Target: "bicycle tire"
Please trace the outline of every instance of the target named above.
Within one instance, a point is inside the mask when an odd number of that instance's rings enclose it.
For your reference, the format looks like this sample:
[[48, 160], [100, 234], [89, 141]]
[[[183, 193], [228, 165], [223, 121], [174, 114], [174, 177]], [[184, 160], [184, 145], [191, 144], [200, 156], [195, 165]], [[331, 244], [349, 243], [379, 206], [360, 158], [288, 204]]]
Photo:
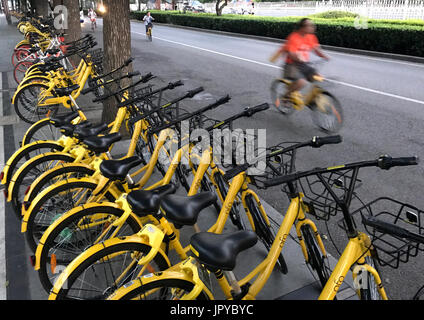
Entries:
[[[256, 233], [268, 251], [270, 250], [275, 239], [275, 234], [269, 225], [267, 224], [262, 215], [254, 200], [252, 195], [248, 194], [245, 198], [246, 205], [250, 212], [252, 217]], [[276, 265], [281, 273], [286, 274], [288, 273], [288, 268], [282, 252], [281, 252], [277, 260], [277, 264]]]
[[[86, 191], [92, 191], [96, 189], [97, 185], [96, 183], [85, 181], [77, 181], [72, 181], [65, 184], [61, 184], [57, 186], [53, 186], [44, 190], [40, 195], [39, 193], [40, 198], [34, 205], [30, 213], [28, 213], [27, 222], [27, 228], [25, 235], [28, 245], [33, 252], [35, 252], [38, 243], [43, 233], [53, 221], [52, 220], [65, 213], [69, 210], [75, 207], [75, 205], [68, 209], [67, 208], [61, 209], [56, 206], [43, 208], [49, 200], [61, 193], [62, 198], [66, 197], [73, 189], [86, 189]], [[117, 199], [108, 190], [104, 196], [109, 202], [113, 202]], [[45, 226], [36, 222], [36, 219], [41, 216], [41, 222], [45, 221], [49, 225]], [[57, 208], [59, 212], [52, 211], [51, 208]], [[48, 214], [43, 215], [42, 208], [45, 212], [47, 209]], [[87, 202], [78, 203], [78, 206]]]
[[412, 300], [423, 300], [420, 298], [424, 296], [424, 284], [420, 289], [419, 288], [413, 297]]
[[[51, 110], [57, 109], [57, 105], [53, 105], [48, 107], [43, 107], [45, 106], [39, 108], [37, 103], [39, 95], [37, 92], [37, 86], [40, 90], [46, 90], [49, 88], [46, 84], [40, 83], [33, 83], [35, 84], [30, 84], [26, 87], [19, 90], [16, 95], [14, 104], [15, 111], [21, 120], [30, 124], [33, 124], [37, 121], [45, 117], [46, 113], [44, 108]], [[35, 102], [36, 105], [34, 105], [34, 100]]]
[[[138, 296], [144, 295], [147, 291], [154, 292], [158, 292], [163, 296], [160, 296], [161, 299], [155, 297], [154, 300], [174, 300], [173, 298], [164, 299], [163, 295], [169, 292], [179, 292], [182, 290], [186, 292], [190, 292], [193, 289], [194, 285], [192, 282], [184, 280], [178, 279], [160, 279], [162, 280], [153, 281], [144, 285], [140, 281], [136, 280], [132, 283], [129, 291], [122, 295], [116, 295], [111, 299], [116, 300], [134, 300]], [[208, 296], [203, 290], [196, 298], [196, 300], [209, 300]], [[148, 300], [146, 299], [137, 299], [140, 300]], [[157, 290], [153, 290], [161, 288], [163, 289]]]
[[15, 65], [13, 73], [14, 78], [15, 82], [19, 85], [24, 78], [29, 67], [31, 67], [34, 63], [33, 61], [29, 61], [23, 60], [24, 61], [20, 61]]
[[285, 82], [281, 79], [275, 79], [271, 84], [271, 89], [270, 87], [271, 95], [271, 99], [272, 103], [276, 108], [279, 112], [287, 116], [288, 116], [295, 112], [295, 110], [292, 106], [288, 106], [288, 107], [281, 104], [281, 97], [284, 96], [287, 90], [287, 86]]
[[[44, 153], [50, 151], [59, 151], [59, 152], [63, 150], [63, 146], [57, 143], [53, 142], [46, 142], [42, 141], [44, 142], [35, 143], [31, 145], [27, 145], [17, 150], [13, 156], [13, 160], [8, 166], [8, 170], [6, 178], [6, 187], [8, 187], [11, 179], [16, 172], [23, 163], [30, 159], [34, 157], [35, 155]], [[36, 152], [36, 154], [32, 155], [31, 152]], [[46, 151], [40, 151], [46, 148]], [[24, 162], [20, 162], [23, 160]]]
[[332, 133], [336, 133], [342, 128], [344, 121], [343, 109], [339, 101], [330, 92], [324, 91], [319, 94], [313, 102], [310, 107], [312, 111], [312, 119], [316, 126], [321, 130], [325, 132]]
[[[95, 266], [101, 266], [101, 264], [96, 262], [101, 261], [105, 262], [105, 258], [114, 254], [125, 252], [139, 252], [146, 255], [150, 250], [150, 246], [148, 246], [139, 242], [122, 242], [122, 239], [120, 242], [110, 245], [106, 242], [99, 244], [102, 248], [90, 256], [91, 252], [86, 251], [77, 258], [81, 262], [73, 271], [63, 272], [67, 275], [65, 283], [67, 288], [57, 288], [55, 287], [51, 290], [56, 292], [56, 300], [71, 299], [72, 297], [72, 288], [75, 283], [82, 274], [84, 275], [84, 282], [88, 282], [89, 273], [87, 277], [89, 267]], [[156, 264], [158, 271], [166, 270], [169, 266], [165, 259], [159, 253], [153, 257], [152, 261]], [[110, 286], [105, 289], [101, 290], [102, 294], [101, 295], [93, 297], [99, 299], [106, 299], [112, 292], [107, 295], [104, 293]], [[96, 287], [101, 286], [97, 280]], [[122, 271], [125, 268], [121, 268]], [[134, 279], [128, 279], [129, 281]], [[81, 297], [77, 298], [81, 300]], [[108, 259], [110, 262], [111, 258]], [[120, 284], [124, 285], [125, 283]]]
[[324, 288], [330, 276], [326, 268], [324, 259], [318, 246], [315, 240], [315, 237], [313, 233], [312, 229], [310, 225], [305, 224], [301, 228], [301, 233], [302, 233], [306, 248], [307, 249], [308, 259], [307, 263], [310, 265], [317, 275], [319, 279], [322, 288]]
[[[39, 174], [48, 170], [45, 166], [43, 169], [43, 165], [53, 164], [59, 162], [71, 162], [76, 161], [74, 157], [68, 154], [60, 153], [52, 153], [48, 154], [42, 154], [38, 156], [27, 161], [20, 169], [20, 171], [15, 174], [12, 179], [15, 181], [13, 187], [11, 191], [11, 204], [14, 210], [19, 218], [22, 214], [21, 210], [25, 193], [27, 189], [32, 183]], [[34, 176], [29, 175], [34, 172]]]
[[22, 51], [29, 54], [29, 49], [32, 47], [29, 45], [23, 45], [19, 47], [14, 49], [14, 50], [11, 57], [11, 62], [14, 67], [18, 61], [19, 63], [19, 57], [22, 57]]
[[[62, 135], [59, 128], [57, 128], [51, 123], [49, 117], [44, 119], [40, 120], [28, 129], [21, 143], [21, 147], [31, 143], [35, 141], [45, 140], [49, 140], [54, 141], [58, 140]], [[50, 134], [42, 134], [46, 128]]]
[[16, 64], [26, 57], [30, 55], [30, 53], [28, 49], [22, 48], [21, 48], [14, 50], [14, 51], [12, 55], [11, 60], [13, 66], [16, 66]]
[[19, 85], [19, 87], [22, 87], [30, 83], [43, 83], [47, 85], [51, 81], [47, 79], [45, 74], [41, 73], [36, 73], [38, 74], [32, 75], [30, 76], [32, 77], [24, 78]]
[[[78, 222], [83, 221], [95, 214], [106, 214], [111, 217], [120, 218], [124, 212], [122, 209], [110, 206], [106, 205], [98, 205], [88, 208], [80, 207], [80, 210], [75, 209], [60, 218], [60, 222], [49, 227], [43, 237], [43, 245], [39, 256], [40, 262], [40, 266], [38, 273], [40, 281], [44, 289], [49, 293], [53, 285], [54, 275], [51, 271], [51, 259], [50, 252], [54, 252], [55, 256], [59, 256], [56, 262], [61, 265], [67, 266], [66, 262], [60, 254], [61, 248], [58, 246], [63, 245], [65, 248], [63, 254], [69, 253], [72, 257], [64, 257], [70, 262], [80, 254], [87, 248], [93, 245], [94, 240], [91, 240], [94, 232], [91, 230], [84, 233], [87, 235], [76, 242], [78, 243], [70, 248], [74, 250], [81, 248], [81, 251], [70, 252], [68, 248], [73, 236], [74, 238], [75, 227], [79, 228]], [[126, 221], [128, 224], [133, 235], [137, 233], [142, 227], [131, 214]], [[116, 236], [125, 236], [125, 234], [120, 233]], [[68, 239], [62, 240], [65, 235]], [[108, 220], [105, 216], [104, 221]], [[103, 228], [100, 225], [98, 227]]]
[[[231, 221], [232, 221], [233, 225], [237, 227], [240, 230], [244, 230], [245, 228], [239, 213], [240, 204], [239, 203], [237, 204], [233, 203], [229, 215]], [[214, 179], [216, 183], [222, 198], [222, 207], [223, 205], [228, 192], [228, 189], [227, 184], [224, 179], [221, 172], [216, 172], [214, 175]]]
[[[25, 202], [32, 202], [37, 195], [49, 186], [63, 180], [63, 179], [80, 178], [88, 176], [92, 176], [96, 171], [87, 165], [83, 165], [72, 163], [68, 163], [62, 164], [62, 163], [44, 173], [43, 172], [43, 177], [36, 184], [35, 181], [31, 184], [30, 189], [28, 193], [25, 197]], [[66, 175], [66, 177], [63, 176]]]

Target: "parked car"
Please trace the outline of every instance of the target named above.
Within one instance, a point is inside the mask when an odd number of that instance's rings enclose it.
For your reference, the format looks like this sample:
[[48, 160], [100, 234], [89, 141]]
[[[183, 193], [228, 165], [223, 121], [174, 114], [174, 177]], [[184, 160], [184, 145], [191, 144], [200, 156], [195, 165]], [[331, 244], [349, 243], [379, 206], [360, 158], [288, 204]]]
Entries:
[[190, 2], [188, 1], [184, 1], [183, 4], [183, 12], [206, 12], [205, 8], [203, 4], [196, 0]]

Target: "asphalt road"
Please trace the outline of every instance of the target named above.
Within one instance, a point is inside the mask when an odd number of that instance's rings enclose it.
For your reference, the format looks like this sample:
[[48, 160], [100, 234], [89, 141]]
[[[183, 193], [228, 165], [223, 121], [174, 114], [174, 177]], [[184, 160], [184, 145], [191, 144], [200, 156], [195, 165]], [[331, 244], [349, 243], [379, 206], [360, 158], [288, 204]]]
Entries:
[[[423, 157], [423, 142], [424, 92], [421, 87], [424, 80], [424, 65], [387, 59], [332, 52], [327, 52], [332, 59], [319, 70], [330, 80], [326, 85], [328, 90], [338, 97], [344, 108], [345, 124], [340, 133], [343, 137], [343, 144], [324, 147], [320, 150], [310, 149], [299, 152], [296, 165], [298, 170], [337, 165], [364, 160], [372, 160], [383, 154], [388, 154], [394, 157], [417, 155]], [[163, 82], [182, 79], [185, 83], [184, 91], [201, 85], [205, 87], [203, 98], [217, 98], [228, 93], [232, 98], [230, 102], [213, 113], [215, 117], [222, 119], [242, 110], [245, 106], [252, 106], [265, 102], [271, 102], [269, 89], [272, 80], [280, 74], [279, 65], [271, 64], [268, 59], [280, 45], [270, 42], [157, 25], [153, 29], [153, 42], [148, 42], [145, 37], [144, 25], [138, 22], [132, 22], [132, 56], [136, 58], [136, 67], [143, 72], [150, 72], [163, 78]], [[387, 196], [423, 208], [424, 200], [421, 195], [423, 187], [423, 163], [413, 167], [394, 168], [389, 171], [372, 168], [363, 169], [359, 174], [364, 183], [357, 191], [362, 200], [367, 203], [381, 196]], [[234, 127], [261, 129], [266, 129], [268, 147], [284, 141], [304, 141], [315, 135], [324, 135], [314, 127], [308, 109], [286, 118], [273, 108], [251, 118], [238, 120]], [[384, 283], [391, 298], [408, 300], [424, 282], [422, 274], [422, 258], [418, 257], [394, 270], [387, 267], [382, 268]], [[340, 251], [346, 243], [347, 238], [344, 232], [335, 225], [341, 216], [329, 220], [329, 234], [323, 223], [319, 223], [322, 232], [332, 237]], [[282, 212], [287, 206], [286, 197], [277, 188], [258, 192], [270, 204]], [[326, 245], [333, 254], [337, 253], [328, 240]]]

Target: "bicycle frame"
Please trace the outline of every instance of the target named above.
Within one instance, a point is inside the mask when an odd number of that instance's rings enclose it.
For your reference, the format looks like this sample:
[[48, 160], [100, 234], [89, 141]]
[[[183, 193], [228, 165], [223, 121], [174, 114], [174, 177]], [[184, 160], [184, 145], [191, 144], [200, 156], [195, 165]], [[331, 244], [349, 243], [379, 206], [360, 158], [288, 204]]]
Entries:
[[324, 288], [323, 289], [318, 299], [321, 300], [333, 300], [346, 277], [349, 271], [352, 270], [354, 282], [354, 284], [358, 274], [363, 268], [374, 277], [378, 291], [383, 300], [388, 300], [387, 296], [380, 277], [376, 269], [365, 263], [365, 257], [370, 257], [371, 255], [369, 250], [372, 245], [369, 237], [364, 233], [360, 233], [355, 237], [350, 239]]
[[[305, 217], [308, 208], [302, 202], [303, 194], [299, 193], [296, 197], [292, 198], [291, 202], [269, 252], [266, 258], [241, 280], [236, 281], [232, 272], [218, 270], [215, 274], [219, 285], [225, 296], [229, 299], [233, 298], [231, 291], [244, 286], [251, 280], [256, 277], [255, 281], [250, 285], [247, 294], [242, 298], [246, 300], [253, 300], [265, 285], [271, 274], [283, 248], [292, 226], [296, 225], [296, 231], [305, 261], [308, 261], [307, 250], [301, 232], [302, 225], [308, 225], [312, 228], [316, 240], [323, 255], [327, 256], [322, 240], [313, 221]], [[190, 257], [185, 260], [160, 273], [138, 278], [138, 284], [146, 285], [151, 282], [169, 278], [185, 280], [194, 284], [193, 290], [180, 298], [190, 300], [195, 299], [203, 290], [210, 299], [215, 299], [208, 287], [206, 278], [199, 276], [205, 272], [194, 257]], [[223, 225], [222, 221], [227, 217], [231, 208], [232, 200], [234, 200], [239, 190], [246, 184], [245, 173], [242, 173], [233, 178], [218, 221], [209, 231], [214, 230], [217, 232], [222, 231]], [[121, 288], [112, 296], [117, 296], [131, 288], [131, 284], [125, 288]], [[198, 255], [195, 249], [190, 246], [191, 251], [196, 255]], [[253, 194], [253, 191], [244, 193], [244, 199], [247, 194]], [[265, 212], [260, 204], [261, 212]], [[224, 275], [228, 275], [229, 281]]]
[[[300, 245], [306, 261], [308, 261], [307, 251], [300, 232], [301, 227], [306, 224], [310, 225], [313, 229], [318, 244], [324, 256], [326, 256], [326, 252], [324, 246], [314, 223], [310, 220], [305, 218], [305, 211], [307, 207], [303, 205], [303, 195], [299, 194], [297, 197], [293, 198], [287, 211], [269, 252], [266, 258], [246, 276], [242, 280], [236, 281], [232, 272], [218, 270], [215, 274], [219, 285], [225, 296], [229, 299], [233, 298], [231, 291], [236, 287], [240, 288], [244, 286], [251, 280], [256, 277], [255, 281], [250, 285], [247, 294], [242, 298], [245, 300], [253, 300], [266, 283], [271, 274], [286, 241], [292, 226], [296, 224], [296, 231], [300, 241]], [[137, 285], [146, 285], [151, 282], [167, 279], [180, 279], [194, 284], [193, 289], [181, 297], [182, 300], [193, 300], [203, 291], [210, 299], [214, 298], [207, 284], [208, 280], [204, 275], [206, 270], [201, 266], [195, 258], [190, 257], [185, 260], [160, 273], [150, 274], [137, 279]], [[243, 173], [235, 177], [230, 188], [227, 198], [232, 196], [236, 185], [241, 186]], [[131, 283], [128, 286], [122, 287], [115, 292], [110, 298], [122, 295], [133, 287]], [[191, 248], [192, 252], [196, 255], [198, 255], [195, 249]], [[231, 281], [227, 280], [224, 274], [228, 275]], [[223, 208], [229, 208], [224, 205]]]

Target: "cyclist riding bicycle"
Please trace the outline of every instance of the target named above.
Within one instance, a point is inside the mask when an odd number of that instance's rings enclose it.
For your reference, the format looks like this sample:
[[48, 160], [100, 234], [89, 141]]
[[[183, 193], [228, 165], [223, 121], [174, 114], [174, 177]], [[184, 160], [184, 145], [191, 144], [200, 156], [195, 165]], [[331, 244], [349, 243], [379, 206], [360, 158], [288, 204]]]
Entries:
[[88, 16], [91, 22], [92, 28], [93, 30], [97, 27], [96, 22], [96, 18], [97, 16], [94, 10], [91, 8], [88, 13]]
[[145, 25], [146, 31], [146, 35], [148, 32], [149, 27], [153, 27], [152, 21], [155, 20], [151, 15], [152, 14], [148, 11], [144, 17], [143, 16], [143, 20]]
[[322, 52], [317, 38], [315, 34], [315, 25], [309, 18], [303, 18], [298, 22], [296, 30], [291, 33], [287, 38], [285, 44], [281, 46], [277, 52], [270, 58], [272, 62], [276, 61], [279, 56], [286, 54], [286, 58], [283, 73], [284, 78], [292, 81], [284, 97], [284, 98], [289, 99], [291, 93], [301, 90], [307, 83], [307, 81], [312, 81], [314, 75], [317, 75], [317, 71], [309, 65], [309, 52], [312, 51], [321, 58], [328, 60], [331, 58]]

